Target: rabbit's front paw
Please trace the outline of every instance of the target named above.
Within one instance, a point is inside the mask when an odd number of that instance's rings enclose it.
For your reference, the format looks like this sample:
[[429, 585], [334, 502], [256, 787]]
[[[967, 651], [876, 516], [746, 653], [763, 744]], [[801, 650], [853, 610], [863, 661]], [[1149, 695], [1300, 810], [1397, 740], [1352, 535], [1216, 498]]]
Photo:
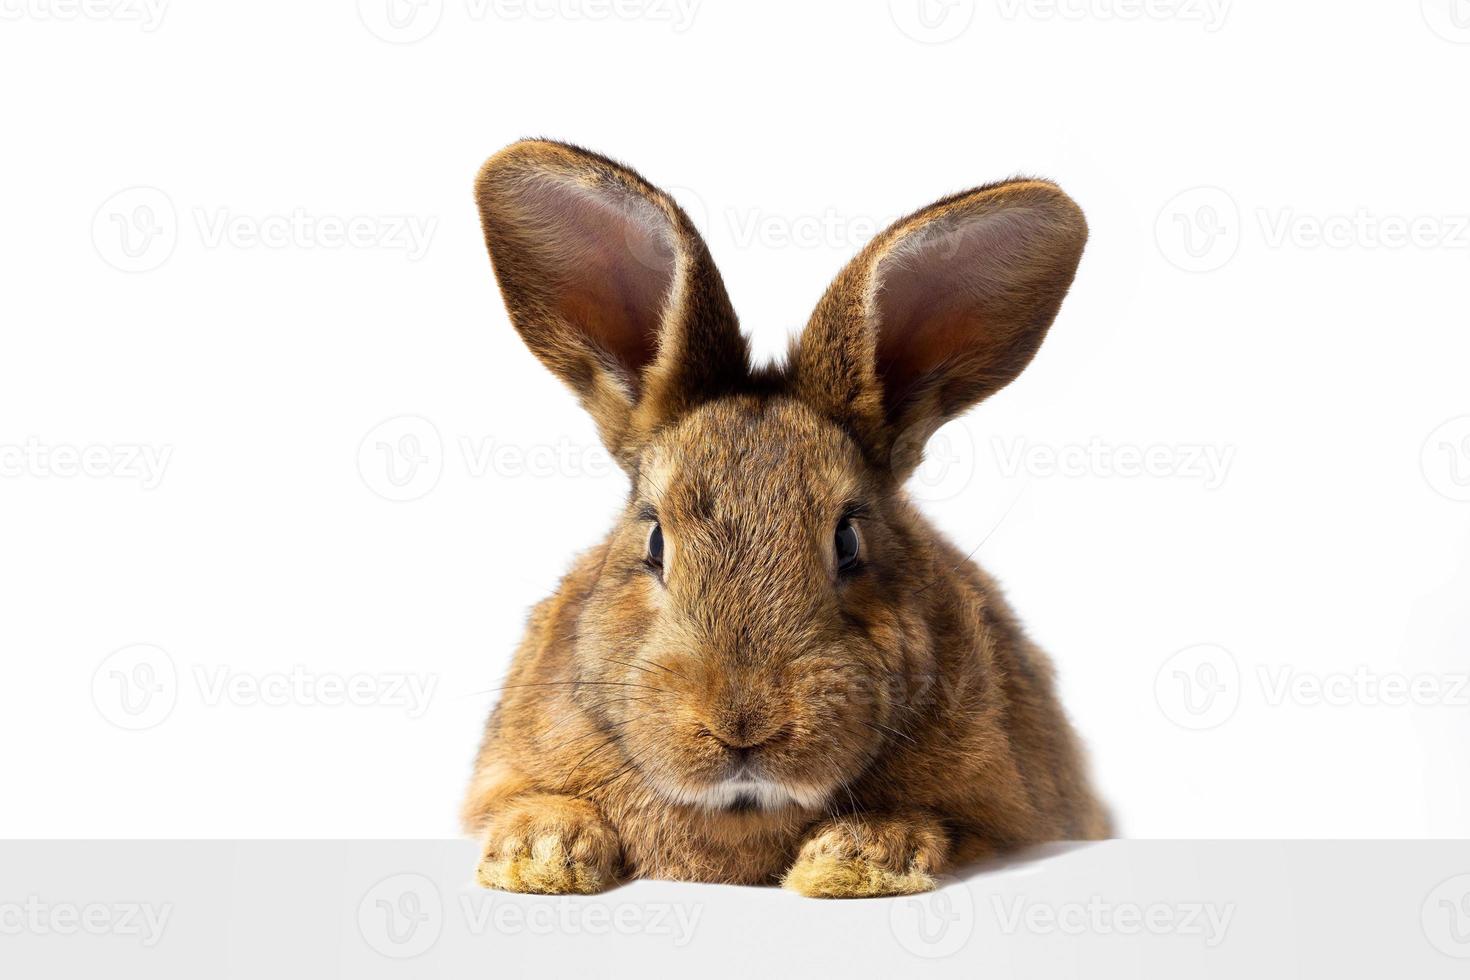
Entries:
[[547, 894], [593, 894], [613, 885], [621, 848], [615, 832], [589, 802], [569, 796], [539, 795], [514, 800], [490, 820], [477, 877], [482, 886], [508, 891]]
[[933, 876], [943, 867], [948, 846], [943, 830], [933, 818], [921, 812], [888, 816], [853, 815], [824, 822], [812, 829], [782, 882], [784, 886], [809, 897], [852, 898], [910, 894], [931, 890], [935, 884]]

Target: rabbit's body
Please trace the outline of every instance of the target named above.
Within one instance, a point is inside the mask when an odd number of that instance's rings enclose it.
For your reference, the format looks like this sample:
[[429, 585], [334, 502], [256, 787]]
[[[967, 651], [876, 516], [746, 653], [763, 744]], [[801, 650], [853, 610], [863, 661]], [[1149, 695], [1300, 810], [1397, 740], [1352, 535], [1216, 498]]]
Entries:
[[[620, 875], [788, 885], [809, 895], [844, 896], [922, 891], [942, 868], [998, 850], [1050, 840], [1107, 836], [1108, 820], [1089, 788], [1075, 738], [1055, 697], [1048, 661], [1024, 635], [992, 581], [914, 511], [901, 489], [932, 429], [1021, 370], [1055, 312], [1081, 250], [1080, 213], [1050, 185], [1025, 181], [956, 197], [891, 228], [837, 279], [785, 367], [753, 369], [704, 245], [668, 198], [610, 161], [556, 143], [517, 144], [487, 164], [478, 187], [488, 242], [513, 320], [534, 351], [579, 392], [634, 484], [621, 522], [534, 612], [482, 744], [465, 810], [466, 827], [486, 842], [480, 880], [491, 886], [542, 892], [597, 891]], [[936, 240], [959, 269], [972, 268], [975, 250], [1009, 249], [1009, 267], [988, 270], [988, 292], [967, 279], [956, 304], [934, 304], [938, 282], [901, 283], [893, 270], [922, 263]]]

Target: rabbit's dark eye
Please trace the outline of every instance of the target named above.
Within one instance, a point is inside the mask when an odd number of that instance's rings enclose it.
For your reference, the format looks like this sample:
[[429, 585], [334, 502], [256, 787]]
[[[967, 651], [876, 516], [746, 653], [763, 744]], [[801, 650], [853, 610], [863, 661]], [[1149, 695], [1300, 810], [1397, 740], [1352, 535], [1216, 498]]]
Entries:
[[839, 525], [835, 534], [835, 549], [837, 565], [839, 572], [846, 572], [855, 568], [860, 558], [861, 544], [860, 537], [856, 528], [849, 519], [844, 519]]
[[651, 528], [646, 547], [646, 560], [652, 565], [661, 569], [663, 564], [664, 552], [664, 539], [660, 524], [655, 521]]

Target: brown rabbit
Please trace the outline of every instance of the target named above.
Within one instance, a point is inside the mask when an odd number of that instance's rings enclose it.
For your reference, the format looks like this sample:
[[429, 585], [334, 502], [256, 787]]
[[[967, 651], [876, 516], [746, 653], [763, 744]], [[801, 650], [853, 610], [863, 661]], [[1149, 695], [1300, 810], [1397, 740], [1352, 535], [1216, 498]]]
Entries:
[[483, 738], [463, 814], [466, 828], [485, 842], [478, 880], [488, 887], [540, 893], [597, 892], [624, 876], [785, 885], [809, 896], [867, 896], [925, 891], [943, 869], [1021, 844], [1109, 835], [1109, 820], [1090, 788], [1077, 741], [1055, 696], [1049, 662], [1024, 634], [992, 580], [930, 526], [902, 490], [934, 429], [1010, 382], [1034, 356], [1073, 278], [1088, 234], [1081, 210], [1052, 183], [1015, 179], [951, 196], [885, 229], [835, 278], [783, 366], [753, 367], [719, 274], [688, 216], [666, 195], [614, 161], [559, 142], [521, 141], [490, 158], [475, 186], [488, 249], [513, 324], [532, 351], [577, 394], [633, 486], [611, 535], [579, 559], [554, 596], [537, 606]]

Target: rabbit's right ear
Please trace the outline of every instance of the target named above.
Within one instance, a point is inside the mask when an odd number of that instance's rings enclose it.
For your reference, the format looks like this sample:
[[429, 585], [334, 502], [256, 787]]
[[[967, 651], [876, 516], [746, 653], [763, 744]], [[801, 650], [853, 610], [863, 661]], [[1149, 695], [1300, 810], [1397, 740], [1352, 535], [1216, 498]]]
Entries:
[[733, 391], [748, 375], [748, 349], [709, 251], [684, 212], [666, 195], [631, 170], [588, 151], [556, 142], [529, 140], [510, 145], [487, 161], [476, 180], [476, 196], [487, 246], [511, 320], [530, 349], [577, 394], [595, 420], [605, 443], [623, 465], [630, 466], [638, 443], [652, 431], [702, 401]]
[[845, 426], [873, 460], [903, 478], [920, 463], [925, 442], [942, 424], [1010, 383], [1035, 355], [1071, 284], [1087, 238], [1087, 225], [1079, 207], [1055, 185], [1045, 181], [1020, 179], [982, 187], [947, 198], [896, 222], [871, 241], [831, 284], [795, 347], [792, 366], [802, 397]]

